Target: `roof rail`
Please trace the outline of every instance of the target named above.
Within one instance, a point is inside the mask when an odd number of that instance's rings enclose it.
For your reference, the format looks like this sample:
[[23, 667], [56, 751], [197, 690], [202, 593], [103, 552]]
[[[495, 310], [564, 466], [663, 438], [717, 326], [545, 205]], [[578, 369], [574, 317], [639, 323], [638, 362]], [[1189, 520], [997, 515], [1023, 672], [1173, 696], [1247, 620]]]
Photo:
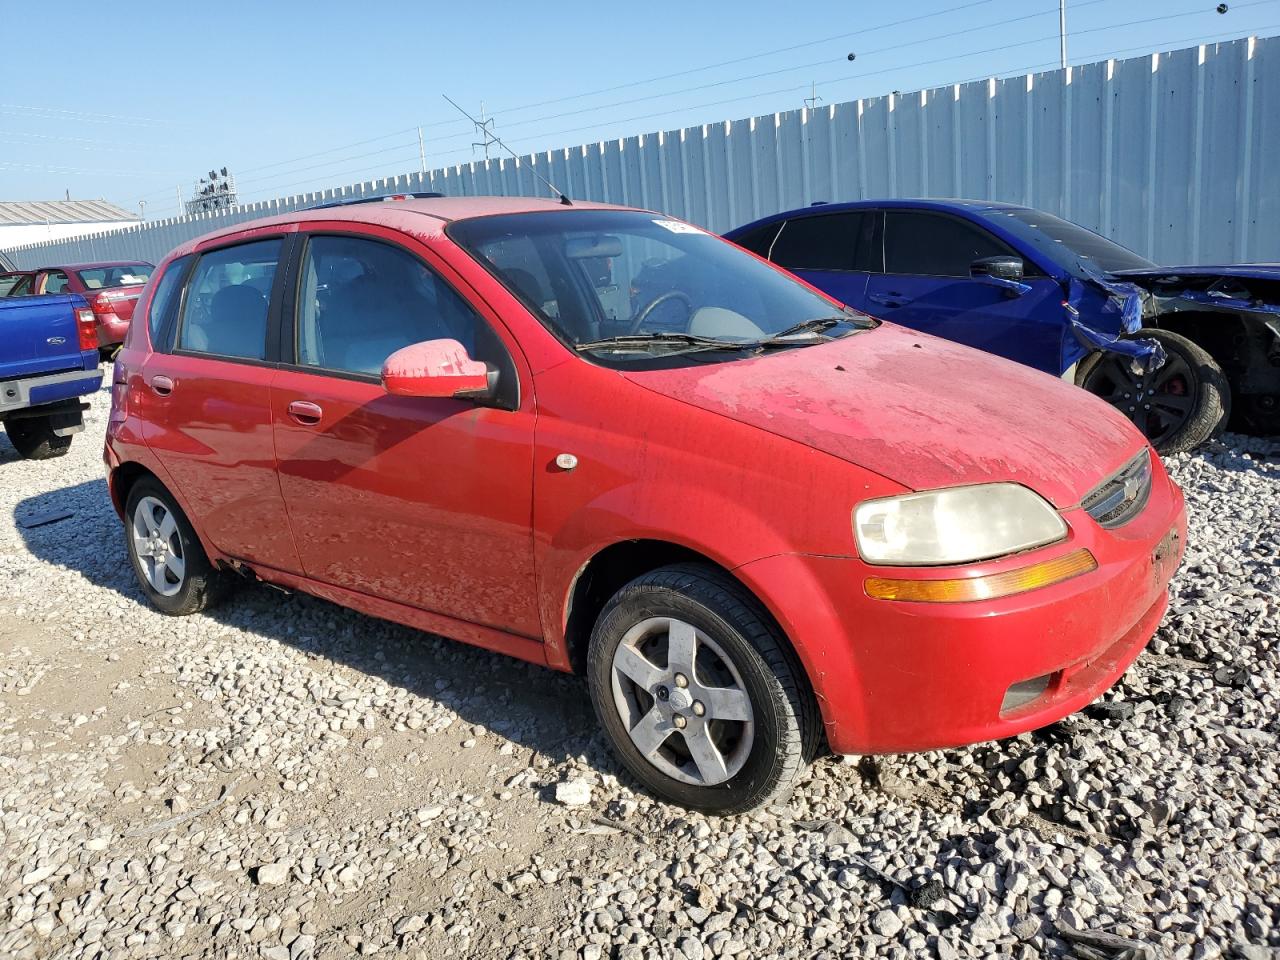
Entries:
[[445, 196], [441, 192], [420, 192], [418, 193], [399, 193], [380, 196], [329, 201], [313, 205], [307, 209], [320, 209], [353, 205], [367, 203], [403, 201], [413, 199], [439, 198]]

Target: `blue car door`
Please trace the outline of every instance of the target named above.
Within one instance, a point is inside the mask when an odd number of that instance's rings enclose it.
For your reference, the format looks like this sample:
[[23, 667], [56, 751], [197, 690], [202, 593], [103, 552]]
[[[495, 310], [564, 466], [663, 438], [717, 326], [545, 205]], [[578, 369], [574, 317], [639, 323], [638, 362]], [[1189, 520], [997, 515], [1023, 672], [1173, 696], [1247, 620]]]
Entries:
[[872, 263], [873, 241], [876, 213], [870, 210], [855, 210], [830, 213], [817, 213], [794, 217], [783, 222], [762, 255], [851, 307], [870, 312], [866, 297], [870, 270], [879, 268]]
[[[992, 353], [1056, 375], [1063, 373], [1062, 347], [1065, 323], [1062, 286], [1040, 272], [1034, 264], [983, 227], [955, 215], [935, 211], [891, 209], [884, 211], [883, 240], [883, 272], [869, 276], [866, 286], [866, 313]], [[1019, 293], [969, 273], [974, 260], [996, 256], [1016, 256], [1024, 261], [1026, 291]]]

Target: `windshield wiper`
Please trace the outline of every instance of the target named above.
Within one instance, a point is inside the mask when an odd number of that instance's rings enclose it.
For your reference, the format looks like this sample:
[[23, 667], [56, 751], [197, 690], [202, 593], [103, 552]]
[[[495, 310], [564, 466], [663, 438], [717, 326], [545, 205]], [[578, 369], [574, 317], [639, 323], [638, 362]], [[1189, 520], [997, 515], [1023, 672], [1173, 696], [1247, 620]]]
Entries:
[[874, 326], [873, 322], [861, 323], [856, 315], [842, 315], [808, 320], [796, 324], [766, 338], [752, 341], [751, 345], [757, 347], [788, 346], [830, 341], [833, 337], [825, 335], [826, 330], [843, 323], [850, 323], [861, 329], [867, 329]]
[[655, 344], [669, 344], [679, 346], [697, 346], [709, 348], [735, 350], [749, 349], [758, 345], [753, 341], [731, 341], [683, 333], [670, 332], [621, 335], [575, 344], [574, 349], [580, 352], [611, 347], [641, 346]]

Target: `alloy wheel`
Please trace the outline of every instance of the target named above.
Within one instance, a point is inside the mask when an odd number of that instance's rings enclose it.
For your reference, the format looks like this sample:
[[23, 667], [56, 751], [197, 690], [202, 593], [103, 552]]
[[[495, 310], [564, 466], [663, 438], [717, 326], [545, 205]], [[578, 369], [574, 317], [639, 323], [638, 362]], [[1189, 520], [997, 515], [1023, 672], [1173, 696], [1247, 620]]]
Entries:
[[705, 787], [724, 783], [740, 772], [750, 755], [755, 733], [753, 708], [740, 674], [723, 648], [702, 631], [680, 619], [653, 616], [630, 627], [613, 654], [611, 674], [614, 703], [637, 750], [660, 772], [682, 782]]
[[1194, 388], [1196, 380], [1187, 360], [1173, 351], [1168, 351], [1164, 365], [1156, 370], [1135, 374], [1126, 359], [1115, 355], [1107, 357], [1088, 377], [1084, 387], [1118, 409], [1156, 446], [1176, 433], [1192, 414], [1195, 405]]
[[137, 563], [146, 580], [155, 591], [164, 596], [173, 596], [181, 590], [185, 575], [185, 562], [180, 534], [174, 514], [164, 503], [155, 497], [147, 496], [139, 500], [134, 511], [130, 530]]

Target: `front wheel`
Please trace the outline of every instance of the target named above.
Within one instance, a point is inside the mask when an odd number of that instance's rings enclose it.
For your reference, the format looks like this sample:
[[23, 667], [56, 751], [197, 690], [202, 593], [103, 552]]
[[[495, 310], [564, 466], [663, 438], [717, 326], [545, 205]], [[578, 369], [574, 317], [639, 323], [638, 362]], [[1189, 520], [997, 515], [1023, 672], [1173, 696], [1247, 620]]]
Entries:
[[25, 459], [34, 460], [43, 460], [59, 457], [68, 453], [72, 439], [72, 435], [61, 436], [56, 433], [52, 418], [47, 416], [37, 417], [16, 417], [5, 421], [5, 430], [16, 451]]
[[793, 653], [760, 606], [735, 580], [707, 566], [675, 565], [648, 573], [627, 584], [609, 601], [594, 628], [588, 655], [588, 680], [593, 706], [617, 754], [633, 775], [651, 791], [682, 806], [723, 814], [743, 812], [785, 795], [816, 752], [820, 730], [814, 699]]
[[1139, 428], [1159, 453], [1167, 455], [1189, 451], [1216, 435], [1226, 423], [1230, 409], [1230, 389], [1223, 371], [1205, 350], [1187, 338], [1166, 330], [1144, 328], [1134, 336], [1156, 340], [1164, 349], [1167, 361], [1157, 369], [1135, 375], [1127, 358], [1118, 354], [1094, 353], [1081, 363], [1077, 377], [1077, 383], [1117, 408]]

